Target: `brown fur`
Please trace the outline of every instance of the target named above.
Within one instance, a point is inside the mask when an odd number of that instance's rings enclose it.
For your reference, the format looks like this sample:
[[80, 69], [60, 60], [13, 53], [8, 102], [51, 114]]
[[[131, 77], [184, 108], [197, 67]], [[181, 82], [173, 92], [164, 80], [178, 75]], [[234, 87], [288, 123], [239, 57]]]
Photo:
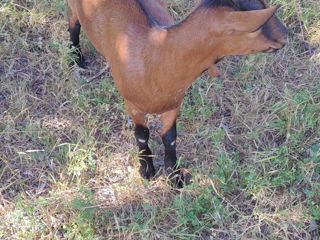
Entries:
[[[69, 8], [68, 15], [71, 28], [78, 19], [81, 25], [89, 39], [93, 44], [108, 60], [111, 66], [116, 86], [124, 99], [126, 108], [134, 123], [145, 126], [144, 117], [145, 113], [153, 113], [162, 114], [162, 134], [166, 133], [172, 126], [177, 118], [184, 95], [186, 90], [197, 77], [207, 68], [215, 77], [219, 70], [212, 64], [218, 59], [231, 54], [242, 55], [278, 49], [283, 46], [283, 37], [280, 33], [274, 41], [264, 37], [260, 30], [255, 31], [274, 15], [276, 7], [262, 10], [238, 12], [226, 7], [210, 8], [199, 8], [181, 24], [170, 28], [163, 28], [156, 26], [151, 26], [146, 16], [135, 0], [68, 0]], [[142, 0], [148, 12], [163, 26], [169, 26], [173, 24], [173, 20], [164, 7], [165, 1]]]

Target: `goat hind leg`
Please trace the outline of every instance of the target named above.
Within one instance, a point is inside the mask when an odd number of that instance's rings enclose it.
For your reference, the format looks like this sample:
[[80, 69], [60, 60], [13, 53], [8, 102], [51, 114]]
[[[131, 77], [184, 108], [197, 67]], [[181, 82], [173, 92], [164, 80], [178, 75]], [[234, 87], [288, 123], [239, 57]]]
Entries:
[[84, 68], [85, 66], [85, 61], [81, 51], [80, 45], [80, 41], [79, 37], [81, 28], [80, 22], [78, 21], [77, 17], [72, 11], [70, 7], [69, 6], [68, 13], [69, 26], [68, 30], [70, 34], [71, 47], [74, 47], [75, 49], [74, 53], [75, 53], [77, 58], [76, 61], [79, 67]]

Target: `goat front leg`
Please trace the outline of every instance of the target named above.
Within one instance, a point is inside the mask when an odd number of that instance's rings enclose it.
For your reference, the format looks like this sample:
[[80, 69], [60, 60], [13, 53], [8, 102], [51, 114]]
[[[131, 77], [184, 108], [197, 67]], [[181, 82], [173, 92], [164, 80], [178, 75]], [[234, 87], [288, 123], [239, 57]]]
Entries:
[[69, 26], [68, 30], [70, 34], [71, 47], [74, 47], [75, 49], [74, 53], [75, 53], [77, 57], [76, 62], [77, 63], [79, 67], [84, 68], [85, 66], [85, 61], [83, 56], [81, 50], [79, 42], [80, 42], [79, 36], [80, 34], [81, 26], [79, 22], [75, 13], [69, 8], [67, 13], [69, 22]]
[[177, 136], [176, 125], [176, 120], [180, 110], [180, 106], [179, 108], [166, 112], [161, 115], [162, 127], [162, 139], [165, 149], [165, 153], [164, 162], [165, 170], [169, 177], [169, 178], [174, 185], [181, 188], [183, 185], [184, 180], [180, 168], [179, 170], [177, 165], [176, 148], [176, 140]]
[[134, 133], [137, 143], [139, 150], [140, 171], [140, 175], [144, 178], [149, 180], [152, 179], [155, 174], [155, 170], [153, 164], [152, 153], [148, 145], [149, 135], [149, 130], [145, 124], [144, 115], [146, 115], [142, 112], [138, 110], [130, 103], [126, 101], [125, 100], [125, 105], [128, 112], [134, 124], [135, 133]]

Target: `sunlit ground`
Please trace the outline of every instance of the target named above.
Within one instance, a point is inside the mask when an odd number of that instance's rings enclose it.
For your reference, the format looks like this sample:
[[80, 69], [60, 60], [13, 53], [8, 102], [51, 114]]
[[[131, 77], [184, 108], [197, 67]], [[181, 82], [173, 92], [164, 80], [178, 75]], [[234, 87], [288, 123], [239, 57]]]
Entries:
[[[0, 239], [317, 239], [319, 228], [316, 221], [320, 219], [320, 60], [319, 1], [312, 0], [302, 1], [270, 0], [271, 5], [282, 4], [278, 14], [290, 31], [286, 47], [274, 54], [258, 54], [245, 57], [228, 57], [218, 64], [222, 76], [218, 79], [213, 79], [205, 73], [197, 79], [187, 93], [178, 122], [177, 149], [181, 166], [192, 174], [192, 183], [180, 190], [174, 190], [168, 184], [162, 170], [163, 147], [161, 143], [159, 117], [151, 115], [147, 117], [151, 133], [150, 146], [155, 158], [155, 164], [158, 174], [155, 180], [149, 182], [142, 179], [139, 174], [138, 151], [122, 100], [114, 85], [109, 65], [82, 34], [81, 44], [88, 63], [87, 70], [82, 70], [70, 65], [71, 60], [68, 39], [65, 2], [61, 0], [48, 1], [2, 0], [0, 4]], [[193, 6], [194, 1], [180, 0], [169, 0], [168, 4], [170, 12], [178, 22], [182, 20]]]

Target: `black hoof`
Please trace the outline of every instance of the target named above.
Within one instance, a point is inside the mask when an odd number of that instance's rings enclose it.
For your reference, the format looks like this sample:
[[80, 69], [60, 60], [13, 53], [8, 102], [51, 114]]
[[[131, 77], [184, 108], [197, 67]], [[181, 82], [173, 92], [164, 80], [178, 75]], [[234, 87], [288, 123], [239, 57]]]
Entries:
[[75, 64], [80, 68], [84, 69], [88, 68], [86, 67], [87, 65], [85, 62], [84, 58], [82, 58], [80, 59], [82, 60], [78, 59], [71, 61], [69, 65], [70, 67], [75, 66]]
[[152, 163], [152, 160], [147, 159], [149, 160], [142, 159], [140, 161], [141, 165], [139, 171], [141, 176], [145, 179], [150, 180], [154, 177], [156, 173], [154, 167]]
[[183, 188], [185, 184], [184, 181], [184, 176], [180, 168], [176, 170], [167, 170], [169, 182], [170, 185], [175, 188]]
[[86, 65], [84, 57], [81, 55], [81, 57], [80, 55], [76, 61], [76, 64], [81, 68], [85, 69], [86, 67]]
[[77, 62], [78, 67], [85, 69], [86, 69], [86, 65], [84, 61], [80, 62], [79, 63]]
[[167, 172], [169, 172], [168, 177], [170, 185], [175, 188], [182, 188], [192, 183], [192, 176], [186, 169], [182, 168], [171, 171], [173, 170], [169, 171], [167, 169]]

